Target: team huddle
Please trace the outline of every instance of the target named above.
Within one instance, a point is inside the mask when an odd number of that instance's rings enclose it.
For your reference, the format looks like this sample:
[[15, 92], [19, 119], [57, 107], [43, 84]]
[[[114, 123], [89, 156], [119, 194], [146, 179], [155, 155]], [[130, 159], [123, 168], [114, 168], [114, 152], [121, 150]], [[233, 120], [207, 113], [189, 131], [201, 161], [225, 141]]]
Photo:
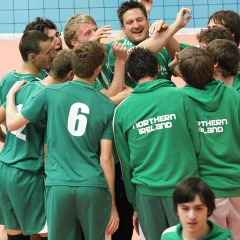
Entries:
[[[7, 235], [0, 240], [37, 240], [41, 239], [60, 240], [131, 240], [134, 228], [142, 240], [199, 240], [240, 240], [240, 75], [239, 67], [240, 15], [232, 10], [221, 10], [209, 16], [208, 27], [197, 34], [198, 46], [178, 42], [174, 37], [175, 33], [186, 26], [191, 19], [192, 10], [183, 7], [177, 14], [175, 20], [170, 26], [163, 20], [158, 20], [150, 26], [147, 14], [151, 11], [153, 0], [123, 1], [117, 11], [122, 30], [114, 41], [104, 44], [100, 41], [108, 36], [112, 30], [110, 25], [98, 28], [95, 20], [87, 14], [77, 14], [68, 20], [64, 30], [64, 39], [68, 49], [63, 49], [61, 36], [52, 20], [39, 18], [27, 25], [20, 40], [19, 49], [23, 61], [19, 68], [4, 75], [0, 83], [0, 123], [6, 125], [6, 131], [0, 130], [0, 141], [4, 143], [0, 156], [0, 224], [5, 226]], [[171, 80], [173, 75], [183, 78], [184, 84], [180, 89]]]

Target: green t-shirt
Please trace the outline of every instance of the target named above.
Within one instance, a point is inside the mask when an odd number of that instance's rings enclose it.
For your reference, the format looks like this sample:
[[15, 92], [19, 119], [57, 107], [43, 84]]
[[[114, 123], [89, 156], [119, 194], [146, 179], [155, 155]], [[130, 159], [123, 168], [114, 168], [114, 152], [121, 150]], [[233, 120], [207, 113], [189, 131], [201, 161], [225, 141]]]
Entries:
[[[110, 75], [108, 70], [109, 68], [108, 58], [106, 57], [100, 73], [97, 77], [94, 82], [94, 88], [98, 90], [99, 91], [104, 88], [107, 89], [108, 89], [112, 81], [112, 75]], [[106, 44], [106, 50], [107, 56], [108, 56], [110, 49], [111, 51], [112, 44], [113, 46], [114, 41], [112, 41]]]
[[[39, 172], [43, 172], [43, 146], [44, 134], [46, 126], [46, 122], [40, 121], [35, 124], [30, 123], [23, 126], [15, 131], [9, 132], [6, 127], [7, 134], [2, 150], [0, 154], [0, 161], [4, 163], [19, 169], [31, 171], [36, 173]], [[38, 81], [34, 81], [23, 86], [19, 91], [16, 96], [16, 105], [18, 110], [20, 111], [31, 96], [45, 87]], [[5, 103], [3, 106], [7, 105]]]
[[88, 186], [108, 188], [99, 160], [100, 154], [100, 143], [101, 139], [107, 139], [112, 140], [112, 118], [114, 107], [114, 103], [107, 97], [93, 88], [92, 86], [84, 82], [73, 80], [74, 81], [49, 86], [39, 93], [32, 97], [28, 104], [21, 112], [23, 116], [31, 122], [35, 123], [43, 119], [47, 119], [47, 149], [46, 166], [45, 171], [47, 176], [46, 181], [47, 186], [57, 185], [74, 186]]
[[[160, 64], [160, 69], [158, 74], [158, 78], [161, 79], [167, 79], [171, 80], [171, 72], [174, 67], [171, 68], [167, 66], [172, 60], [172, 59], [165, 48], [163, 50], [159, 52], [156, 56], [158, 60], [159, 66]], [[108, 56], [108, 70], [111, 75], [111, 78], [109, 79], [113, 79], [114, 70], [115, 64], [115, 57], [112, 51], [113, 50], [110, 50]], [[123, 39], [117, 41], [121, 43], [127, 48], [127, 50], [137, 45], [131, 42], [126, 38]], [[134, 88], [136, 85], [136, 83], [131, 80], [126, 73], [125, 78], [125, 84], [129, 86]]]
[[14, 84], [14, 83], [18, 81], [25, 80], [29, 82], [35, 81], [39, 81], [40, 79], [34, 75], [32, 74], [21, 74], [16, 72], [15, 70], [4, 75], [0, 83], [0, 105], [2, 105], [6, 100], [6, 96], [10, 89]]
[[48, 76], [50, 71], [50, 69], [43, 69], [39, 71], [39, 78], [42, 80]]
[[[222, 228], [215, 224], [210, 221], [207, 221], [208, 225], [210, 226], [211, 230], [208, 234], [208, 235], [201, 239], [204, 240], [232, 240], [232, 234], [229, 230], [225, 229]], [[164, 231], [161, 237], [161, 240], [183, 240], [182, 233], [182, 224], [179, 224], [175, 226], [169, 228]]]

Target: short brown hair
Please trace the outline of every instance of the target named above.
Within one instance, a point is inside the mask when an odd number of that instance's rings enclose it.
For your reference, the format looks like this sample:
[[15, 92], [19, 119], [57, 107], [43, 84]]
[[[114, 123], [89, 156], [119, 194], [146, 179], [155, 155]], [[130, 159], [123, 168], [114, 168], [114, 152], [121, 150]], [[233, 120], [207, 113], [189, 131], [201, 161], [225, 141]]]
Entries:
[[208, 25], [211, 20], [215, 23], [217, 24], [221, 24], [233, 34], [234, 34], [234, 38], [237, 45], [239, 45], [240, 41], [240, 17], [238, 13], [231, 10], [221, 10], [214, 13], [209, 17], [208, 23]]
[[89, 23], [93, 25], [97, 26], [97, 24], [95, 20], [89, 15], [85, 14], [77, 14], [69, 19], [64, 29], [64, 39], [67, 46], [71, 49], [73, 48], [72, 44], [69, 42], [73, 39], [77, 40], [77, 36], [76, 33], [79, 26], [84, 23]]
[[66, 76], [72, 69], [71, 58], [72, 60], [72, 50], [70, 49], [64, 49], [57, 53], [54, 57], [51, 64], [51, 69], [49, 75], [57, 79], [64, 79]]
[[211, 81], [212, 81], [214, 69], [214, 63], [212, 58], [210, 54], [206, 51], [196, 47], [188, 47], [190, 48], [186, 48], [179, 53], [179, 69], [182, 75], [185, 82], [196, 88], [200, 89], [204, 89], [204, 86]]
[[29, 31], [25, 31], [22, 36], [19, 45], [19, 50], [21, 55], [24, 62], [28, 61], [29, 54], [33, 53], [35, 54], [39, 54], [41, 50], [40, 43], [40, 42], [44, 42], [49, 41], [50, 43], [50, 39], [46, 33], [36, 30], [27, 30]]
[[128, 11], [129, 10], [137, 8], [140, 9], [146, 18], [147, 20], [147, 14], [145, 6], [140, 2], [134, 1], [135, 0], [132, 0], [128, 1], [122, 2], [117, 11], [117, 14], [120, 22], [123, 27], [123, 17], [124, 13]]
[[80, 43], [74, 47], [73, 51], [72, 64], [74, 74], [78, 77], [83, 78], [89, 78], [93, 75], [95, 70], [101, 65], [102, 65], [106, 56], [106, 48], [104, 44], [100, 43], [97, 41], [86, 41], [88, 42], [84, 42]]
[[240, 55], [239, 50], [235, 42], [229, 41], [231, 40], [221, 39], [216, 39], [207, 45], [207, 46], [206, 50], [210, 53], [213, 58], [215, 64], [218, 63], [218, 64], [221, 69], [221, 73], [223, 77], [227, 77], [236, 75], [238, 71], [238, 68], [240, 59]]
[[216, 39], [227, 39], [232, 41], [235, 42], [235, 40], [231, 33], [228, 29], [216, 28], [210, 28], [208, 29], [202, 29], [196, 36], [197, 39], [199, 43], [203, 43], [207, 44]]

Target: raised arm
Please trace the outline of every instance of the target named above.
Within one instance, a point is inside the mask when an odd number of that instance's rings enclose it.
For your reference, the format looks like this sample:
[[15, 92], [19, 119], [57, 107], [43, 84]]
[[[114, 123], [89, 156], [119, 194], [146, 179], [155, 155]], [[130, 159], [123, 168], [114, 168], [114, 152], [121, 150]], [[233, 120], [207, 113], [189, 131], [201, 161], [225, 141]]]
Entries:
[[110, 97], [114, 96], [123, 90], [123, 86], [125, 82], [125, 63], [127, 56], [127, 52], [126, 47], [122, 44], [118, 42], [116, 42], [112, 45], [112, 49], [113, 53], [116, 58], [116, 60], [114, 72], [113, 79], [108, 89], [102, 89], [101, 92], [107, 96]]
[[[178, 13], [175, 22], [168, 27], [167, 26], [166, 24], [163, 20], [159, 20], [154, 23], [154, 25], [152, 25], [150, 29], [150, 33], [158, 33], [158, 34], [145, 40], [139, 44], [137, 45], [141, 47], [146, 47], [156, 54], [164, 48], [168, 43], [171, 39], [176, 32], [187, 25], [191, 18], [191, 15], [186, 18], [184, 18], [185, 14], [191, 14], [192, 12], [190, 9], [186, 8], [182, 8]], [[171, 51], [175, 51], [175, 52], [180, 50], [180, 47], [178, 42], [174, 41], [175, 45], [173, 45], [174, 50], [173, 48]]]

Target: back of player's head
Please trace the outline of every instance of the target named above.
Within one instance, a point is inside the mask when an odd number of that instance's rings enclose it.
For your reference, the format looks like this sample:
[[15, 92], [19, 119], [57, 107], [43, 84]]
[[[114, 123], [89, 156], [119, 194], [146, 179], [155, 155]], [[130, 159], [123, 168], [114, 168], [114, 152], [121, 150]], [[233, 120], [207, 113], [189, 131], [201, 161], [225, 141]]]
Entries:
[[156, 77], [158, 73], [159, 67], [158, 61], [155, 55], [148, 49], [144, 48], [137, 47], [132, 50], [131, 51], [127, 59], [125, 67], [127, 73], [133, 81], [137, 82], [142, 79], [148, 77], [156, 78], [154, 77]]
[[211, 20], [216, 24], [220, 24], [222, 25], [231, 32], [234, 36], [235, 41], [238, 46], [240, 42], [240, 18], [239, 14], [231, 10], [221, 10], [214, 13], [209, 17], [208, 23], [208, 25]]
[[207, 45], [207, 44], [216, 39], [225, 39], [230, 40], [234, 42], [235, 42], [235, 40], [230, 31], [228, 29], [216, 28], [218, 27], [214, 28], [202, 29], [196, 36], [197, 39], [199, 43], [203, 43]]
[[117, 11], [117, 14], [120, 22], [122, 26], [124, 25], [123, 22], [123, 17], [124, 13], [125, 13], [130, 10], [135, 9], [137, 8], [141, 10], [146, 18], [147, 20], [147, 14], [145, 6], [140, 2], [132, 0], [128, 1], [122, 2]]
[[71, 62], [72, 58], [72, 50], [68, 49], [64, 49], [57, 53], [54, 57], [51, 64], [51, 69], [49, 74], [56, 79], [64, 79], [68, 73], [72, 70], [72, 66]]
[[44, 32], [47, 30], [45, 29], [52, 29], [56, 30], [57, 28], [57, 27], [51, 20], [47, 19], [42, 19], [44, 18], [37, 17], [35, 20], [35, 21], [28, 23], [24, 31], [24, 33], [27, 31], [32, 30], [36, 30]]
[[212, 56], [215, 64], [218, 63], [218, 65], [221, 69], [221, 74], [223, 77], [227, 77], [236, 75], [238, 71], [238, 69], [240, 58], [240, 54], [237, 46], [236, 43], [229, 40], [223, 39], [216, 39], [207, 45], [206, 49]]
[[196, 47], [188, 47], [190, 48], [186, 48], [179, 53], [179, 69], [183, 78], [185, 82], [194, 87], [200, 89], [204, 89], [204, 86], [211, 81], [212, 81], [214, 69], [214, 64], [212, 56], [206, 51]]
[[196, 196], [197, 194], [201, 200], [203, 204], [205, 204], [208, 210], [208, 217], [210, 216], [215, 208], [215, 196], [214, 194], [207, 184], [199, 178], [192, 177], [182, 181], [176, 188], [173, 194], [173, 200], [174, 210], [177, 215], [178, 204], [182, 204], [190, 202], [192, 202]]
[[28, 30], [30, 31], [26, 31], [22, 36], [19, 44], [19, 48], [23, 61], [28, 61], [28, 58], [29, 54], [33, 53], [35, 54], [39, 54], [41, 50], [40, 43], [41, 42], [50, 41], [50, 40], [47, 34], [43, 32], [36, 30]]
[[97, 41], [88, 41], [86, 42], [82, 42], [75, 46], [73, 49], [72, 65], [74, 74], [78, 77], [81, 78], [89, 78], [93, 76], [94, 72], [99, 66], [103, 64], [105, 56], [106, 56], [106, 48], [104, 44], [100, 43]]
[[66, 44], [69, 48], [73, 48], [73, 46], [70, 41], [73, 40], [71, 39], [77, 40], [77, 35], [76, 33], [79, 26], [84, 23], [88, 23], [96, 26], [97, 28], [97, 24], [96, 22], [90, 15], [84, 14], [76, 14], [76, 15], [72, 17], [68, 20], [66, 25], [64, 29], [64, 39]]

